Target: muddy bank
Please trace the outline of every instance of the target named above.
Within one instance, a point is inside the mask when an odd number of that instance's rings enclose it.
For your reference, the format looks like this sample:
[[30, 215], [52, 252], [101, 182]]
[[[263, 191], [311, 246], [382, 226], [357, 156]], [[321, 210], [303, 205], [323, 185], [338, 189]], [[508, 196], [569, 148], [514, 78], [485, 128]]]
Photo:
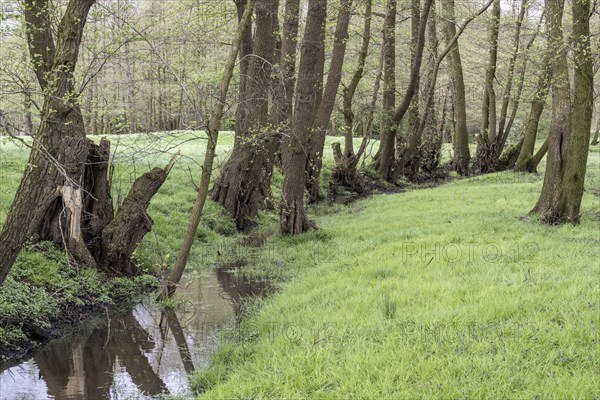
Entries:
[[71, 301], [63, 303], [59, 312], [53, 315], [49, 315], [46, 322], [42, 324], [25, 318], [17, 318], [9, 316], [0, 316], [0, 323], [4, 331], [16, 330], [22, 332], [22, 335], [14, 340], [5, 340], [0, 347], [0, 371], [19, 364], [23, 360], [27, 359], [44, 347], [50, 341], [74, 334], [81, 330], [83, 326], [92, 326], [99, 323], [108, 316], [117, 315], [130, 308], [143, 297], [145, 293], [151, 292], [158, 287], [156, 280], [154, 284], [136, 285], [135, 289], [126, 296], [116, 296], [110, 299], [112, 303], [107, 303], [101, 299], [94, 300], [86, 293], [82, 293], [82, 298], [76, 300], [82, 301], [84, 296], [87, 304], [81, 305], [75, 304]]

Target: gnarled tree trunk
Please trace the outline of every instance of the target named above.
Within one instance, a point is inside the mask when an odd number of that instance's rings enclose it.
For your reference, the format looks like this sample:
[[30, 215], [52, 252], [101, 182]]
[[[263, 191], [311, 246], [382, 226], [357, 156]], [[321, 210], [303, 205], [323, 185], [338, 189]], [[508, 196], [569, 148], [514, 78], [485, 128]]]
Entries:
[[[93, 144], [85, 135], [74, 85], [74, 73], [86, 19], [94, 0], [70, 0], [59, 25], [56, 47], [48, 38], [49, 8], [46, 1], [27, 3], [26, 22], [29, 28], [28, 38], [33, 65], [44, 93], [44, 101], [40, 125], [31, 147], [30, 158], [0, 236], [0, 284], [4, 281], [28, 236], [34, 240], [51, 240], [63, 247], [78, 261], [121, 273], [135, 273], [130, 256], [152, 224], [145, 211], [151, 198], [163, 182], [170, 167], [164, 170], [157, 169], [140, 177], [114, 220], [107, 172], [109, 145], [104, 139], [99, 145]], [[107, 233], [112, 230], [120, 233], [112, 237]], [[116, 253], [110, 250], [116, 246], [121, 249]]]
[[[354, 113], [352, 109], [352, 103], [357, 88], [364, 74], [364, 69], [370, 41], [371, 31], [372, 5], [372, 0], [367, 0], [365, 5], [364, 22], [362, 37], [362, 42], [356, 69], [349, 84], [343, 88], [344, 144], [343, 152], [338, 142], [333, 144], [334, 161], [336, 165], [332, 175], [336, 185], [341, 185], [359, 193], [364, 190], [358, 179], [357, 174], [357, 165], [364, 149], [362, 142], [358, 152], [359, 153], [355, 153], [353, 144], [354, 128]], [[369, 120], [371, 113], [369, 115], [363, 126], [363, 143], [368, 135], [373, 120]], [[381, 62], [375, 84], [375, 98], [379, 89], [379, 85], [381, 73]]]
[[249, 63], [240, 105], [244, 113], [237, 125], [236, 139], [232, 153], [216, 181], [211, 195], [214, 200], [225, 207], [236, 222], [238, 229], [244, 229], [250, 224], [250, 218], [258, 214], [259, 209], [270, 196], [270, 159], [274, 158], [277, 146], [272, 144], [276, 135], [269, 126], [269, 101], [272, 81], [271, 77], [275, 54], [276, 42], [274, 33], [277, 19], [278, 0], [261, 0], [256, 3], [256, 29], [252, 52], [249, 56]]
[[[30, 44], [30, 53], [34, 62], [34, 68], [44, 91], [44, 101], [41, 122], [32, 146], [29, 161], [0, 236], [0, 284], [5, 279], [27, 237], [30, 219], [37, 219], [45, 207], [38, 207], [38, 202], [51, 200], [48, 193], [55, 191], [54, 181], [46, 179], [53, 174], [58, 165], [54, 162], [57, 158], [63, 136], [76, 132], [65, 129], [69, 116], [79, 108], [69, 100], [73, 93], [73, 74], [78, 57], [79, 47], [88, 13], [94, 0], [81, 1], [71, 0], [60, 23], [56, 49], [41, 47], [48, 46], [49, 13], [47, 2], [25, 4], [29, 15], [26, 19], [26, 24], [40, 24], [31, 30], [27, 40], [35, 42]], [[43, 40], [43, 44], [38, 43], [37, 40]], [[52, 81], [52, 85], [45, 84]]]
[[341, 0], [339, 8], [335, 33], [334, 38], [333, 50], [326, 83], [321, 99], [319, 103], [314, 123], [312, 133], [309, 138], [309, 152], [307, 160], [306, 173], [306, 184], [309, 195], [309, 201], [314, 202], [318, 200], [319, 196], [319, 179], [322, 166], [322, 158], [327, 129], [334, 107], [338, 88], [340, 84], [348, 36], [348, 30], [352, 0]]
[[[453, 158], [452, 165], [455, 171], [461, 175], [468, 175], [469, 171], [470, 153], [468, 139], [466, 109], [465, 88], [461, 57], [458, 42], [456, 42], [452, 47], [449, 53], [449, 62], [452, 85], [452, 92], [454, 116], [456, 122], [453, 140]], [[442, 11], [445, 17], [444, 24], [445, 39], [449, 43], [456, 34], [454, 0], [442, 0]]]
[[320, 54], [323, 50], [324, 42], [323, 30], [327, 11], [327, 0], [309, 0], [307, 19], [301, 52], [294, 112], [292, 122], [291, 136], [285, 150], [287, 154], [284, 159], [284, 178], [282, 198], [280, 209], [280, 228], [283, 234], [297, 234], [307, 231], [315, 226], [308, 220], [304, 206], [305, 176], [309, 140], [312, 130], [318, 105], [319, 91], [317, 86], [319, 73], [318, 68]]
[[475, 164], [480, 173], [492, 172], [496, 170], [497, 153], [496, 140], [497, 133], [496, 118], [496, 98], [494, 80], [496, 75], [498, 48], [498, 41], [500, 18], [501, 13], [500, 0], [494, 0], [489, 29], [489, 56], [484, 83], [484, 92], [482, 104], [481, 121], [480, 133], [477, 136], [477, 148]]
[[548, 38], [550, 54], [553, 54], [552, 74], [553, 78], [552, 89], [553, 109], [545, 177], [540, 198], [531, 213], [538, 213], [543, 222], [553, 224], [569, 222], [577, 223], [580, 217], [579, 213], [583, 192], [589, 145], [593, 98], [593, 88], [590, 84], [593, 80], [593, 73], [590, 44], [589, 12], [590, 4], [588, 0], [576, 1], [572, 3], [573, 26], [573, 49], [575, 63], [574, 74], [574, 100], [571, 104], [566, 46], [563, 39], [562, 18], [564, 3], [560, 0], [546, 0]]

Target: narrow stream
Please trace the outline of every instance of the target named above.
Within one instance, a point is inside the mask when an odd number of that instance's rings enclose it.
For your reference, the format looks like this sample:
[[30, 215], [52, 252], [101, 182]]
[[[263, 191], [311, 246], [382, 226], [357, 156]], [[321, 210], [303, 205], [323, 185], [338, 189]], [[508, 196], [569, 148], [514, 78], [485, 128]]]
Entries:
[[128, 313], [105, 320], [102, 324], [86, 324], [77, 334], [51, 342], [29, 360], [0, 372], [0, 400], [14, 400], [75, 399], [79, 400], [122, 399], [150, 399], [162, 393], [184, 396], [191, 395], [187, 374], [208, 366], [211, 356], [221, 340], [232, 334], [242, 311], [244, 298], [267, 295], [271, 288], [267, 282], [250, 282], [234, 275], [231, 267], [224, 266], [216, 269], [205, 269], [195, 277], [185, 276], [179, 296], [185, 300], [182, 311], [162, 313], [148, 302], [139, 303]]

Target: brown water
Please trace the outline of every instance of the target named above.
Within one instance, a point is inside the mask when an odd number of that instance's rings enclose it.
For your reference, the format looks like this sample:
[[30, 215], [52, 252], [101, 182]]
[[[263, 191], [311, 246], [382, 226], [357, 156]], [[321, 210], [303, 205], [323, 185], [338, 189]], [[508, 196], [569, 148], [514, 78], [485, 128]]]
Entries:
[[150, 399], [162, 394], [191, 396], [187, 375], [208, 366], [210, 358], [220, 341], [233, 335], [246, 298], [266, 295], [270, 287], [264, 282], [251, 282], [236, 277], [230, 268], [205, 269], [195, 277], [186, 276], [179, 295], [186, 301], [182, 311], [162, 313], [148, 302], [142, 302], [126, 314], [83, 327], [77, 334], [51, 342], [29, 360], [0, 372], [0, 400], [31, 400], [56, 399], [60, 400], [133, 399]]

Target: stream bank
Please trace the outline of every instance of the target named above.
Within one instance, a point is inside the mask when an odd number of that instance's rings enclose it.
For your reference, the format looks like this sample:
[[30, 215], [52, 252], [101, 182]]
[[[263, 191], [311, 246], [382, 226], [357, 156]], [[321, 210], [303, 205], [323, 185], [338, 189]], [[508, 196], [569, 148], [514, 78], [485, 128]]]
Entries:
[[248, 300], [267, 296], [273, 290], [269, 282], [248, 279], [235, 272], [235, 265], [226, 264], [215, 268], [189, 269], [184, 276], [173, 311], [165, 312], [153, 301], [154, 294], [141, 301], [125, 313], [88, 322], [68, 336], [50, 342], [29, 359], [0, 372], [0, 398], [85, 400], [134, 398], [148, 399], [165, 394], [184, 396], [192, 395], [187, 376], [208, 366], [211, 356], [221, 342], [234, 338]]

